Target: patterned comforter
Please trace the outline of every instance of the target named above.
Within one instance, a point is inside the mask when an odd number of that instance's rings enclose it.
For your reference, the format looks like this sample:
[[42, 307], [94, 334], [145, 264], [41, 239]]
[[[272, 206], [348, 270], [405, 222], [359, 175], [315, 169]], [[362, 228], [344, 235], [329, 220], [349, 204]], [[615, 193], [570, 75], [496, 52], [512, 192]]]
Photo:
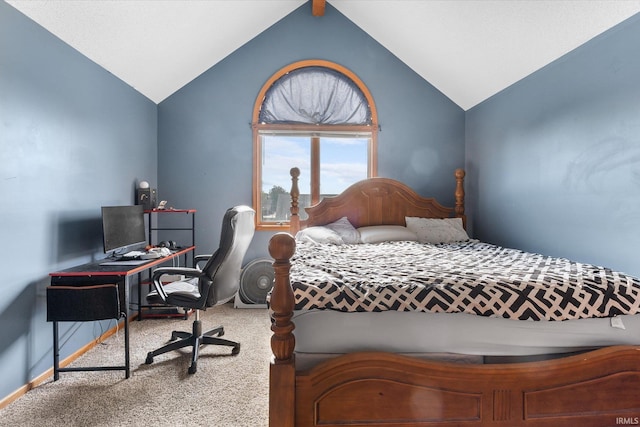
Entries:
[[640, 313], [640, 279], [601, 267], [497, 246], [475, 241], [435, 245], [404, 241], [373, 244], [339, 245], [322, 245], [298, 242], [290, 274], [295, 300], [295, 309], [329, 309], [343, 311], [383, 311], [388, 310], [463, 313], [523, 320], [563, 320]]

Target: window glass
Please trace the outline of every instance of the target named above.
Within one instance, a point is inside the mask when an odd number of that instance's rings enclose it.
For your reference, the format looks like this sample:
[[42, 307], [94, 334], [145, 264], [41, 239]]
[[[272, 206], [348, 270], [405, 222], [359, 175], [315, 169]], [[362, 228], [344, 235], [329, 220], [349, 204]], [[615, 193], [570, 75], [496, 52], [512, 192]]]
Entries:
[[338, 195], [349, 186], [354, 183], [367, 178], [368, 172], [368, 156], [369, 140], [361, 137], [329, 137], [320, 139], [320, 197]]
[[[261, 135], [262, 154], [261, 197], [262, 206], [260, 210], [262, 214], [261, 221], [266, 222], [281, 223], [289, 220], [291, 199], [289, 192], [291, 188], [291, 182], [290, 169], [297, 166], [301, 171], [299, 183], [300, 192], [306, 194], [308, 199], [310, 193], [310, 152], [311, 146], [309, 137], [280, 135]], [[310, 198], [305, 205], [309, 206]]]
[[354, 183], [368, 177], [368, 156], [370, 139], [357, 135], [352, 136], [328, 137], [278, 135], [270, 134], [261, 136], [262, 154], [261, 197], [261, 221], [267, 223], [282, 223], [289, 220], [291, 176], [289, 172], [292, 167], [298, 167], [301, 173], [298, 184], [300, 192], [299, 203], [301, 219], [306, 219], [306, 214], [302, 208], [310, 206], [312, 202], [311, 164], [316, 163], [312, 155], [312, 146], [317, 139], [319, 146], [319, 165], [320, 178], [318, 199], [339, 194], [346, 188]]

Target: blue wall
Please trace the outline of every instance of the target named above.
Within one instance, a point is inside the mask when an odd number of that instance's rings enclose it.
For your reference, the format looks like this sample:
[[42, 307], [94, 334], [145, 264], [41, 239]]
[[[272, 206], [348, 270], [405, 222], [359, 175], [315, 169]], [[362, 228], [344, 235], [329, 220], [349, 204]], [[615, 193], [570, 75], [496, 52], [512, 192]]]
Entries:
[[[55, 37], [4, 2], [0, 2], [0, 196], [2, 203], [0, 210], [0, 257], [3, 266], [0, 287], [0, 397], [6, 396], [52, 367], [52, 325], [46, 322], [45, 288], [49, 282], [48, 273], [102, 256], [100, 206], [111, 204], [133, 204], [136, 181], [145, 179], [155, 184], [157, 177], [157, 108], [155, 104]], [[67, 343], [60, 356], [65, 357], [100, 334], [89, 324], [64, 323], [61, 329]]]
[[[277, 71], [288, 64], [305, 59], [322, 59], [341, 64], [355, 73], [368, 87], [375, 101], [382, 130], [379, 134], [379, 175], [402, 180], [424, 195], [432, 195], [453, 206], [455, 184], [454, 169], [464, 165], [464, 111], [405, 65], [377, 42], [327, 3], [324, 17], [319, 18], [311, 16], [309, 4], [305, 4], [204, 73], [159, 105], [159, 198], [168, 199], [172, 206], [196, 208], [197, 247], [204, 252], [217, 244], [221, 219], [226, 208], [239, 203], [252, 205], [252, 133], [250, 125], [255, 100], [264, 83]], [[267, 242], [272, 233], [258, 231], [245, 260], [267, 256]], [[291, 182], [283, 182], [282, 187], [289, 188]]]
[[640, 14], [631, 18], [467, 112], [466, 133], [466, 160], [469, 177], [467, 191], [471, 204], [470, 208], [476, 237], [500, 244], [617, 268], [640, 276], [640, 264], [635, 246], [640, 240], [640, 102]]

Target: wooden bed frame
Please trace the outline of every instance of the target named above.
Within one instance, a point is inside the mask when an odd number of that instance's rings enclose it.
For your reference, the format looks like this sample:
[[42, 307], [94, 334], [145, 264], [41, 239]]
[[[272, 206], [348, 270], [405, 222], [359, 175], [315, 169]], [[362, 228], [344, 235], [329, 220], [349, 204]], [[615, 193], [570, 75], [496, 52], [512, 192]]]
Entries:
[[[278, 233], [270, 239], [269, 252], [274, 259], [275, 281], [270, 301], [273, 334], [271, 340], [273, 358], [270, 368], [269, 427], [350, 426], [446, 427], [461, 426], [547, 426], [612, 427], [620, 425], [640, 425], [640, 346], [619, 346], [600, 349], [572, 356], [539, 362], [473, 365], [428, 361], [384, 352], [359, 352], [336, 357], [305, 371], [296, 371], [292, 315], [295, 301], [289, 279], [290, 260], [295, 250], [295, 241], [290, 233]], [[385, 178], [372, 178], [353, 185], [338, 196], [325, 199], [317, 205], [307, 209], [309, 220], [301, 221], [298, 216], [298, 169], [292, 171], [292, 205], [291, 234], [295, 234], [301, 227], [328, 224], [346, 215], [355, 227], [385, 224], [405, 224], [405, 216], [444, 218], [454, 216], [464, 218], [464, 170], [456, 170], [455, 208], [446, 208], [434, 200], [421, 197], [404, 184]]]

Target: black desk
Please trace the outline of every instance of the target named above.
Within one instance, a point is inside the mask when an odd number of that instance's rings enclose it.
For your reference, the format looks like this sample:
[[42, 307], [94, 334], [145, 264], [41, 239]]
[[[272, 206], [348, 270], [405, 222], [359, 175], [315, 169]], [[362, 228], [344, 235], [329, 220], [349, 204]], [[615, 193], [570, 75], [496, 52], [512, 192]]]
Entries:
[[[53, 322], [54, 380], [59, 380], [59, 372], [82, 371], [125, 370], [126, 379], [130, 377], [129, 338], [129, 307], [130, 301], [129, 278], [134, 275], [158, 266], [184, 255], [195, 250], [195, 245], [178, 250], [167, 257], [150, 260], [140, 265], [100, 265], [105, 259], [67, 269], [49, 274], [51, 286], [48, 290], [48, 320]], [[101, 320], [106, 318], [124, 318], [125, 362], [124, 366], [76, 367], [59, 368], [58, 321], [80, 321]], [[65, 305], [61, 308], [59, 302], [66, 299]]]

